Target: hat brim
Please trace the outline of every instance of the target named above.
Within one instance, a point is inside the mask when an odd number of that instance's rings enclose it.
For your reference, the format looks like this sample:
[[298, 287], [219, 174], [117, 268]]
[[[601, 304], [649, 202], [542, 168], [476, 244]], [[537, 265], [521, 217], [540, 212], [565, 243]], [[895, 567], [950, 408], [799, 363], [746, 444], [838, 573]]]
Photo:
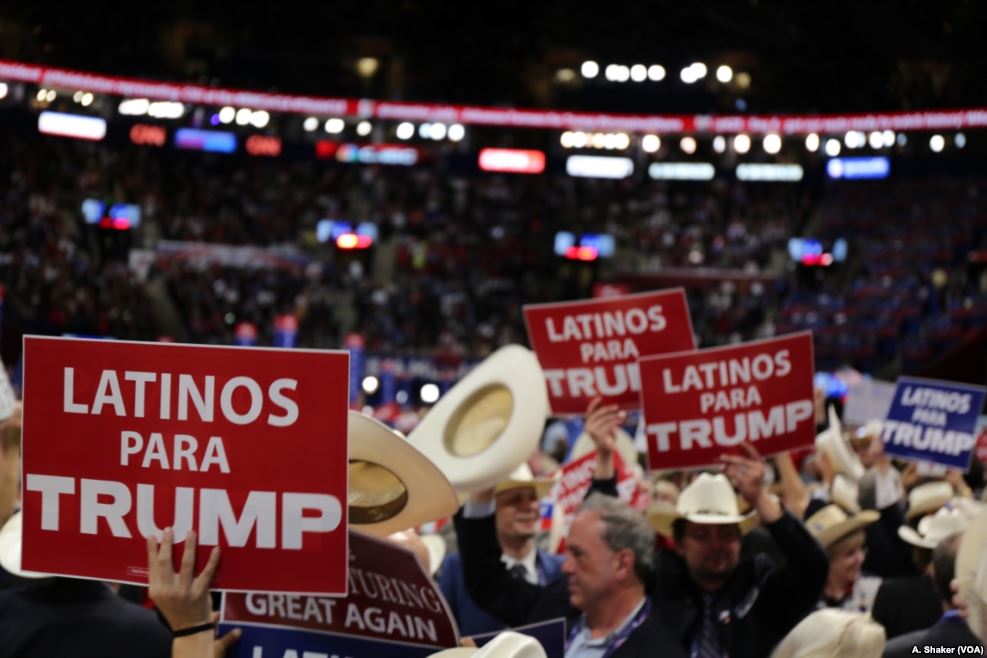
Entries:
[[[537, 449], [549, 409], [548, 396], [543, 372], [533, 352], [518, 345], [508, 345], [498, 350], [474, 368], [439, 400], [408, 437], [409, 442], [428, 457], [448, 478], [457, 493], [468, 494], [491, 488], [506, 478]], [[462, 420], [464, 413], [485, 390], [495, 390], [510, 394], [510, 410], [503, 426], [490, 443], [481, 449], [464, 454], [455, 454], [447, 444], [456, 440], [453, 424]]]
[[547, 497], [555, 484], [554, 480], [547, 479], [519, 480], [509, 479], [497, 484], [494, 490], [495, 494], [515, 489], [528, 488], [534, 488], [536, 496], [539, 500]]
[[907, 543], [915, 547], [929, 549], [934, 549], [936, 544], [932, 541], [926, 539], [914, 529], [907, 525], [899, 526], [897, 533], [900, 538]]
[[909, 507], [906, 513], [906, 519], [910, 520], [934, 513], [944, 506], [953, 496], [952, 492], [948, 495], [938, 496], [924, 500], [918, 505], [914, 507]]
[[826, 550], [844, 537], [857, 531], [875, 522], [880, 518], [880, 514], [873, 510], [864, 510], [849, 517], [843, 521], [823, 530], [816, 538], [820, 545]]
[[21, 511], [16, 511], [0, 529], [0, 567], [12, 575], [23, 578], [36, 579], [49, 577], [49, 574], [27, 571], [21, 569], [22, 551], [22, 518]]
[[400, 510], [378, 517], [373, 514], [355, 513], [353, 502], [358, 493], [351, 478], [349, 496], [350, 503], [349, 525], [354, 529], [379, 537], [412, 528], [424, 523], [452, 516], [459, 508], [459, 499], [445, 475], [424, 455], [400, 435], [378, 421], [358, 412], [350, 411], [348, 424], [350, 461], [361, 461], [377, 465], [391, 472], [404, 486], [407, 498]]
[[681, 514], [666, 504], [657, 503], [650, 506], [646, 512], [647, 518], [656, 531], [666, 537], [674, 537], [674, 523], [680, 519], [699, 524], [710, 525], [729, 525], [736, 524], [740, 526], [741, 533], [745, 534], [757, 526], [759, 520], [755, 511], [740, 515], [700, 514]]

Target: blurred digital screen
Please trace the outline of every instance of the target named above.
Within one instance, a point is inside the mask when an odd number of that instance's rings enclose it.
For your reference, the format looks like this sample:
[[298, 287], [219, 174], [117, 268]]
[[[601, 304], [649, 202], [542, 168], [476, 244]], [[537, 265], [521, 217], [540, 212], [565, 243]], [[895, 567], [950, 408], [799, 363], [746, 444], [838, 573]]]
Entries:
[[82, 212], [85, 223], [103, 228], [115, 230], [130, 230], [140, 226], [141, 212], [139, 206], [132, 204], [116, 203], [109, 206], [102, 201], [95, 199], [85, 199], [82, 204]]
[[797, 237], [789, 239], [788, 246], [789, 254], [792, 260], [806, 266], [820, 266], [824, 267], [846, 260], [848, 250], [846, 240], [842, 238], [838, 238], [830, 242], [825, 243], [818, 239]]
[[478, 161], [479, 168], [484, 171], [532, 174], [542, 173], [545, 168], [545, 155], [542, 151], [532, 150], [493, 148], [485, 148], [480, 151]]
[[753, 163], [741, 163], [736, 166], [736, 175], [738, 180], [756, 182], [797, 182], [803, 180], [804, 172], [802, 166], [797, 164]]
[[566, 162], [566, 170], [569, 175], [575, 177], [603, 178], [608, 179], [621, 179], [629, 177], [634, 171], [634, 162], [629, 158], [624, 157], [575, 155], [569, 157]]
[[[366, 246], [371, 246], [378, 239], [378, 228], [373, 222], [361, 222], [355, 225], [351, 222], [345, 220], [331, 219], [322, 219], [316, 225], [316, 236], [318, 241], [324, 243], [332, 242], [343, 248], [353, 240], [347, 239], [343, 240], [343, 245], [338, 245], [340, 238], [347, 235], [357, 235], [357, 245], [370, 239]], [[365, 237], [363, 241], [358, 240], [360, 236]]]
[[253, 135], [247, 138], [244, 146], [247, 153], [252, 156], [269, 157], [276, 157], [280, 155], [282, 150], [282, 140], [278, 137], [259, 135]]
[[107, 129], [107, 122], [102, 118], [49, 111], [42, 111], [38, 118], [38, 132], [51, 135], [97, 141], [101, 140], [105, 137]]
[[814, 387], [824, 390], [826, 399], [843, 398], [848, 394], [849, 387], [845, 382], [834, 374], [829, 372], [817, 372], [814, 376]]
[[554, 254], [572, 260], [583, 260], [588, 261], [600, 258], [608, 258], [613, 256], [615, 249], [615, 241], [612, 235], [604, 233], [591, 233], [577, 234], [570, 232], [558, 232], [555, 237], [554, 244]]
[[885, 156], [875, 156], [873, 157], [847, 157], [830, 159], [827, 163], [827, 175], [832, 179], [884, 179], [890, 176], [890, 159]]
[[223, 153], [232, 153], [236, 151], [237, 143], [235, 134], [230, 132], [202, 130], [198, 129], [183, 128], [176, 131], [174, 139], [175, 147], [181, 149]]
[[713, 164], [704, 162], [657, 162], [650, 165], [648, 171], [649, 177], [656, 180], [697, 180], [701, 181], [712, 180], [716, 174]]

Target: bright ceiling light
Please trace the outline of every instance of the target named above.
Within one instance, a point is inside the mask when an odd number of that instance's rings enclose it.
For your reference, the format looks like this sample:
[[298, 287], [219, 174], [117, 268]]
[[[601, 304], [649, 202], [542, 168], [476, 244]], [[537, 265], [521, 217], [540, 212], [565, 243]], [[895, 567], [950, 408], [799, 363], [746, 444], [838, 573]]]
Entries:
[[716, 77], [718, 81], [725, 84], [730, 82], [733, 78], [733, 71], [731, 67], [727, 65], [722, 65], [717, 68], [716, 73]]
[[826, 154], [830, 157], [835, 157], [839, 155], [841, 150], [841, 144], [839, 140], [834, 138], [831, 138], [826, 141], [825, 146], [825, 150]]
[[717, 135], [713, 140], [713, 148], [715, 152], [720, 153], [724, 153], [726, 149], [726, 139], [721, 135]]
[[939, 134], [935, 134], [930, 137], [929, 143], [930, 149], [934, 152], [938, 153], [943, 151], [945, 146], [945, 138]]
[[311, 132], [315, 131], [318, 127], [319, 122], [316, 117], [307, 117], [303, 122], [303, 129], [307, 132]]
[[369, 135], [372, 131], [372, 125], [369, 121], [365, 121], [365, 120], [358, 123], [356, 130], [357, 134], [361, 136], [365, 136]]
[[815, 152], [819, 149], [820, 143], [820, 139], [818, 133], [810, 133], [805, 140], [805, 145], [806, 149], [810, 152]]
[[330, 134], [339, 134], [345, 129], [345, 123], [341, 118], [334, 117], [327, 120], [324, 127], [325, 131]]
[[635, 82], [644, 82], [647, 78], [647, 69], [644, 65], [640, 64], [634, 64], [630, 69], [630, 78]]
[[747, 135], [742, 133], [735, 136], [733, 142], [733, 147], [736, 152], [743, 154], [749, 151], [751, 147], [751, 138]]
[[260, 110], [252, 113], [250, 117], [250, 124], [257, 128], [263, 128], [267, 126], [270, 119], [270, 114], [266, 111]]
[[465, 129], [463, 125], [459, 124], [453, 124], [449, 127], [447, 136], [450, 141], [457, 142], [461, 141], [465, 136]]
[[411, 139], [414, 135], [415, 129], [413, 124], [409, 122], [401, 122], [396, 129], [396, 137], [403, 140]]
[[682, 151], [688, 154], [694, 154], [697, 149], [697, 143], [694, 137], [688, 136], [684, 136], [680, 141], [680, 147]]
[[582, 63], [580, 70], [583, 77], [589, 79], [595, 78], [599, 73], [599, 66], [597, 62], [591, 60], [587, 60]]
[[648, 153], [653, 153], [659, 151], [661, 144], [661, 139], [656, 135], [650, 134], [643, 137], [641, 143], [642, 150]]
[[765, 136], [762, 142], [762, 146], [765, 152], [769, 154], [776, 154], [781, 151], [782, 143], [782, 139], [778, 134], [772, 133]]
[[653, 81], [659, 81], [663, 80], [666, 76], [666, 71], [664, 67], [660, 65], [655, 64], [648, 67], [648, 78]]

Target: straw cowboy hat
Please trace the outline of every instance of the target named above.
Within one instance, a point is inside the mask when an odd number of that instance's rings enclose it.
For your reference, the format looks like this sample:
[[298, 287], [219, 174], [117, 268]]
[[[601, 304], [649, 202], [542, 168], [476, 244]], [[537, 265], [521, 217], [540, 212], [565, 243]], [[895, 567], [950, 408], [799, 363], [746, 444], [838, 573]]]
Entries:
[[701, 524], [739, 524], [742, 532], [746, 533], [757, 525], [758, 520], [754, 510], [742, 515], [739, 509], [737, 497], [726, 475], [702, 473], [680, 493], [674, 510], [666, 504], [654, 504], [646, 512], [648, 519], [658, 532], [670, 538], [673, 534], [673, 525], [676, 520], [682, 519]]
[[24, 578], [43, 578], [49, 576], [46, 574], [21, 570], [22, 542], [22, 518], [21, 511], [16, 511], [0, 529], [0, 566], [10, 574]]
[[500, 633], [481, 648], [472, 648], [462, 647], [444, 650], [430, 655], [429, 658], [547, 658], [546, 652], [542, 646], [535, 638], [512, 631], [505, 631]]
[[547, 478], [534, 478], [530, 468], [526, 463], [522, 463], [504, 480], [497, 484], [494, 489], [495, 494], [505, 491], [522, 488], [534, 488], [536, 497], [541, 500], [548, 495], [554, 485], [555, 481]]
[[983, 641], [987, 641], [987, 549], [987, 511], [983, 511], [971, 521], [961, 540], [956, 560], [955, 575], [959, 583], [959, 594], [969, 603], [967, 622], [973, 632]]
[[915, 487], [908, 493], [908, 506], [906, 517], [909, 521], [935, 512], [948, 502], [954, 495], [953, 486], [947, 481], [933, 481]]
[[965, 531], [969, 524], [969, 520], [960, 509], [943, 507], [934, 514], [928, 515], [919, 520], [917, 531], [909, 526], [903, 525], [898, 528], [898, 534], [901, 539], [913, 546], [922, 548], [933, 549], [941, 541]]
[[374, 419], [355, 411], [350, 411], [348, 419], [349, 469], [348, 503], [350, 528], [381, 537], [431, 521], [451, 516], [458, 510], [459, 500], [447, 479], [437, 467], [402, 436]]
[[815, 447], [818, 452], [825, 454], [833, 468], [839, 472], [858, 482], [865, 472], [865, 468], [844, 437], [839, 417], [833, 407], [828, 408], [829, 427], [817, 435], [815, 441]]
[[833, 503], [824, 507], [808, 518], [805, 523], [806, 528], [817, 540], [824, 550], [829, 548], [842, 538], [869, 525], [880, 518], [879, 513], [873, 510], [865, 510], [848, 517], [841, 507]]
[[508, 345], [496, 351], [472, 370], [439, 400], [408, 437], [410, 442], [430, 459], [448, 478], [457, 493], [466, 495], [492, 487], [503, 480], [537, 448], [549, 409], [544, 374], [533, 352], [519, 345]]
[[[627, 432], [619, 428], [616, 431], [616, 450], [624, 464], [630, 471], [641, 472], [638, 460], [638, 452], [633, 439]], [[569, 456], [569, 461], [574, 461], [597, 449], [595, 442], [588, 433], [582, 432], [574, 443]]]

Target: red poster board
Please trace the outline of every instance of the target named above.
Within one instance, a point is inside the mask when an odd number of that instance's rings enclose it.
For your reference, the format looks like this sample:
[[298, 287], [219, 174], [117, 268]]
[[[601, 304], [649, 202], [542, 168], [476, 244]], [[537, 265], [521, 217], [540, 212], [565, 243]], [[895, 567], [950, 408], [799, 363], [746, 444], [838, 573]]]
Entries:
[[224, 347], [33, 337], [24, 337], [23, 504], [23, 567], [32, 571], [143, 584], [147, 582], [145, 537], [172, 526], [179, 542], [191, 527], [199, 534], [198, 563], [203, 565], [213, 545], [221, 545], [224, 554], [213, 587], [231, 590], [266, 590], [336, 594], [347, 592], [347, 437], [348, 353], [340, 352]]
[[622, 296], [572, 302], [526, 305], [523, 309], [530, 343], [545, 373], [552, 412], [556, 414], [582, 414], [591, 400], [598, 395], [624, 409], [637, 409], [639, 404], [640, 378], [637, 361], [642, 356], [696, 349], [685, 292], [682, 288]]
[[705, 466], [717, 463], [721, 454], [732, 452], [743, 441], [749, 442], [763, 455], [774, 454], [813, 444], [815, 437], [813, 394], [813, 349], [811, 332], [803, 332], [778, 338], [684, 353], [641, 358], [642, 399], [650, 469], [669, 469]]
[[345, 598], [318, 597], [277, 593], [229, 593], [223, 596], [222, 620], [227, 623], [295, 628], [333, 635], [370, 639], [392, 643], [440, 648], [459, 646], [459, 637], [454, 619], [435, 581], [426, 574], [414, 554], [401, 546], [356, 532], [350, 532], [351, 557], [349, 566], [350, 592]]

